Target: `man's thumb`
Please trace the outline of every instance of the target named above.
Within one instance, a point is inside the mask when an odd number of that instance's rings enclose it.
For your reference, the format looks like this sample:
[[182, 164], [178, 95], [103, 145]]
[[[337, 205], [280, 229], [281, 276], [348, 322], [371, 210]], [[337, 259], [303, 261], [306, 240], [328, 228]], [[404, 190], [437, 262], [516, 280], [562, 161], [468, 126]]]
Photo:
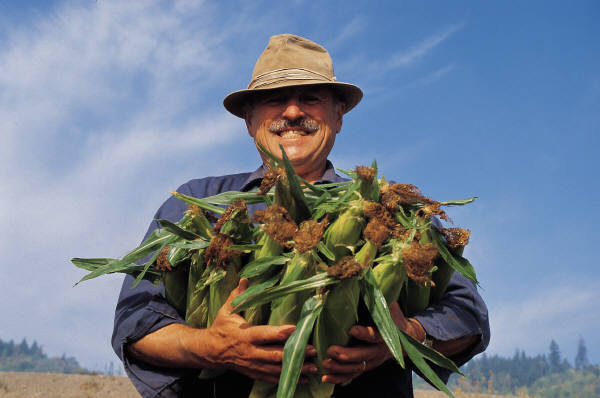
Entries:
[[247, 289], [249, 284], [249, 280], [246, 278], [241, 278], [236, 288], [232, 290], [225, 303], [222, 307], [225, 307], [228, 312], [231, 312], [233, 309], [232, 301]]

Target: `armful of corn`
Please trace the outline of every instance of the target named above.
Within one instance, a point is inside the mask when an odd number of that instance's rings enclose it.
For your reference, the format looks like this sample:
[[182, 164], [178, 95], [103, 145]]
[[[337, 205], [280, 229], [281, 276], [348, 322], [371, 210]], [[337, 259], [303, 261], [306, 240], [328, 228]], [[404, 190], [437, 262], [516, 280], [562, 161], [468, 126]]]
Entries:
[[[251, 324], [297, 324], [296, 330], [285, 345], [282, 374], [278, 386], [256, 381], [250, 397], [330, 397], [334, 386], [321, 382], [322, 362], [330, 345], [346, 345], [349, 340], [348, 330], [358, 321], [358, 305], [362, 301], [397, 362], [403, 367], [405, 353], [431, 383], [448, 395], [452, 394], [431, 368], [432, 363], [460, 373], [452, 361], [396, 329], [387, 305], [397, 300], [407, 317], [442, 297], [453, 272], [458, 272], [477, 283], [474, 268], [461, 254], [469, 238], [469, 230], [457, 228], [437, 228], [432, 220], [434, 216], [449, 221], [442, 206], [465, 205], [476, 199], [438, 202], [426, 197], [414, 185], [389, 183], [377, 177], [377, 165], [342, 171], [352, 180], [335, 184], [312, 185], [297, 176], [282, 147], [282, 162], [262, 148], [271, 159], [271, 167], [259, 189], [253, 192], [227, 192], [201, 199], [173, 192], [176, 197], [190, 205], [184, 217], [176, 223], [160, 220], [161, 228], [155, 231], [139, 246], [121, 258], [72, 258], [73, 265], [89, 271], [79, 282], [117, 271], [135, 276], [134, 286], [142, 279], [164, 284], [167, 299], [193, 327], [210, 327], [217, 312], [241, 277], [250, 278], [250, 287], [233, 301], [236, 312], [242, 312]], [[297, 385], [306, 345], [310, 342], [316, 347], [319, 375], [311, 376], [307, 385]], [[251, 221], [245, 203], [262, 203], [267, 205], [266, 210], [256, 212]], [[212, 214], [218, 214], [218, 220], [211, 220]]]

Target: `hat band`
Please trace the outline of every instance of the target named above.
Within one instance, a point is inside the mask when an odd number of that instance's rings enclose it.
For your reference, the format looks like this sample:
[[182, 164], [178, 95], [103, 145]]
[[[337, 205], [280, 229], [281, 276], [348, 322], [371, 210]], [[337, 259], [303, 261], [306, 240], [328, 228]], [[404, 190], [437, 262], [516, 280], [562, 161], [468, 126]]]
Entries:
[[299, 68], [285, 68], [271, 71], [258, 75], [250, 82], [248, 89], [254, 89], [282, 81], [291, 80], [324, 80], [328, 82], [335, 82], [336, 80], [335, 76], [330, 77], [311, 70]]

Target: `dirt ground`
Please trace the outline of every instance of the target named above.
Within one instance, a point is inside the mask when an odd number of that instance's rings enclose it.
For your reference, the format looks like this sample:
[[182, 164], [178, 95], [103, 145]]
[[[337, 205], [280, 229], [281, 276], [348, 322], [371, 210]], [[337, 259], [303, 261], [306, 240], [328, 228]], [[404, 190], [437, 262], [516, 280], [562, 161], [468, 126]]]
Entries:
[[[45, 373], [0, 372], [0, 398], [131, 398], [136, 398], [140, 397], [128, 378], [120, 376], [90, 375], [73, 375]], [[447, 396], [443, 393], [435, 391], [415, 390], [415, 398], [442, 398]], [[495, 395], [458, 393], [455, 398], [512, 398]]]
[[140, 397], [128, 378], [119, 376], [91, 375], [74, 375], [45, 373], [0, 372], [0, 398], [7, 398], [101, 398], [136, 398]]

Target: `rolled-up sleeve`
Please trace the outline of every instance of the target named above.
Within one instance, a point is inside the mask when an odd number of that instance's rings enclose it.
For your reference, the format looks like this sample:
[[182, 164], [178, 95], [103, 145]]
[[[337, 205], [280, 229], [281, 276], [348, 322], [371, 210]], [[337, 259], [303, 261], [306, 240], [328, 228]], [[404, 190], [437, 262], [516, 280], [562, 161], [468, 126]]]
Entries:
[[[429, 307], [413, 316], [417, 320], [421, 323], [428, 335], [437, 340], [446, 341], [473, 336], [479, 337], [477, 342], [465, 352], [451, 358], [459, 367], [476, 355], [484, 351], [490, 341], [490, 332], [487, 308], [474, 283], [465, 277], [455, 272], [452, 277], [444, 295], [439, 301], [432, 303]], [[450, 373], [442, 370], [438, 372], [446, 381]]]

